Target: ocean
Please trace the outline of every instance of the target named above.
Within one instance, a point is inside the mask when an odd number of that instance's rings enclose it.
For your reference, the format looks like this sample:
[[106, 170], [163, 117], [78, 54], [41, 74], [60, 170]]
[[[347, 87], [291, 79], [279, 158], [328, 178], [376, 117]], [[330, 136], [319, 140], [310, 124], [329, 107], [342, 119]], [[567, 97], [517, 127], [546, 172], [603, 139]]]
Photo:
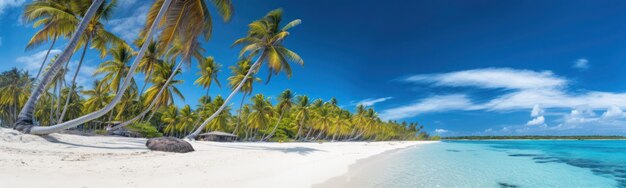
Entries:
[[594, 188], [599, 187], [626, 187], [626, 141], [622, 140], [514, 140], [512, 141], [443, 141], [439, 143], [423, 145], [382, 155], [362, 161], [351, 167], [348, 174], [334, 179], [328, 182], [333, 187], [477, 187], [515, 188], [532, 187]]

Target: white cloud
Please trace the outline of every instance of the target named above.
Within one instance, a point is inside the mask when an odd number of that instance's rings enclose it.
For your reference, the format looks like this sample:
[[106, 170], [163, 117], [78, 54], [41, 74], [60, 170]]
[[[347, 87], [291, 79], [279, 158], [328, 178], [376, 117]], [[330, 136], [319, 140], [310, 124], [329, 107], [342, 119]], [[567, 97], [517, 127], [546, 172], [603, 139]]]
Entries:
[[26, 0], [0, 0], [0, 15], [4, 13], [5, 9], [9, 9], [8, 8], [21, 6], [25, 1]]
[[[16, 62], [20, 63], [23, 68], [31, 73], [31, 75], [36, 74], [40, 67], [47, 52], [47, 50], [43, 50], [36, 53], [32, 54], [28, 56], [21, 56], [16, 59]], [[50, 62], [50, 59], [55, 55], [61, 53], [61, 50], [57, 49], [52, 49], [54, 50], [51, 50], [46, 63]]]
[[[626, 114], [622, 111], [626, 106], [626, 93], [595, 91], [587, 91], [583, 89], [572, 88], [568, 79], [555, 75], [549, 71], [541, 71], [521, 70], [506, 68], [486, 68], [437, 74], [415, 75], [405, 80], [407, 81], [441, 87], [471, 87], [484, 90], [495, 89], [505, 89], [506, 93], [497, 95], [481, 102], [470, 100], [467, 94], [461, 93], [446, 94], [446, 100], [439, 100], [443, 97], [440, 95], [423, 99], [416, 103], [411, 103], [385, 110], [381, 113], [381, 117], [392, 119], [399, 119], [411, 117], [425, 113], [458, 110], [509, 111], [522, 110], [530, 110], [531, 120], [516, 127], [511, 127], [508, 131], [518, 131], [525, 132], [535, 130], [561, 130], [577, 128], [588, 126], [600, 125], [607, 129], [613, 129], [617, 126], [626, 124]], [[557, 111], [572, 110], [567, 114], [553, 113], [548, 115], [561, 117], [553, 122], [559, 126], [546, 126], [545, 108]], [[605, 111], [600, 117], [594, 111]], [[541, 125], [533, 128], [525, 125]]]
[[436, 129], [434, 130], [435, 132], [440, 134], [450, 132], [448, 130], [442, 129]]
[[393, 98], [391, 97], [384, 97], [382, 98], [377, 98], [375, 99], [371, 98], [365, 99], [361, 101], [357, 102], [357, 105], [372, 106], [377, 103], [383, 102], [388, 100]]
[[436, 112], [456, 110], [470, 110], [474, 107], [470, 100], [464, 95], [446, 95], [442, 96], [435, 96], [428, 98], [422, 100], [411, 104], [394, 108], [383, 110], [380, 115], [381, 118], [390, 120], [393, 119], [400, 119], [415, 116], [422, 113]]
[[618, 107], [616, 106], [612, 106], [608, 108], [602, 115], [603, 118], [617, 118], [626, 116], [622, 110]]
[[542, 115], [544, 112], [544, 110], [537, 104], [536, 103], [531, 112], [531, 117], [536, 117]]
[[590, 68], [589, 61], [586, 59], [582, 58], [577, 60], [576, 60], [572, 66], [574, 68], [581, 70], [586, 70]]
[[521, 70], [506, 68], [487, 68], [483, 69], [478, 69], [452, 72], [448, 73], [415, 75], [406, 79], [406, 81], [420, 83], [432, 84], [438, 86], [467, 87], [473, 87], [495, 89], [531, 89], [552, 88], [564, 86], [567, 84], [567, 80], [557, 77], [550, 71], [537, 72], [528, 70]]
[[535, 118], [529, 121], [528, 121], [526, 125], [531, 125], [529, 126], [536, 125], [541, 125], [545, 123], [545, 119], [544, 116], [539, 116]]
[[138, 8], [137, 10], [133, 10], [134, 13], [131, 16], [122, 18], [112, 19], [106, 24], [111, 26], [111, 31], [119, 36], [128, 42], [132, 42], [138, 35], [141, 31], [144, 26], [146, 20], [146, 16], [149, 9], [149, 6], [146, 5]]

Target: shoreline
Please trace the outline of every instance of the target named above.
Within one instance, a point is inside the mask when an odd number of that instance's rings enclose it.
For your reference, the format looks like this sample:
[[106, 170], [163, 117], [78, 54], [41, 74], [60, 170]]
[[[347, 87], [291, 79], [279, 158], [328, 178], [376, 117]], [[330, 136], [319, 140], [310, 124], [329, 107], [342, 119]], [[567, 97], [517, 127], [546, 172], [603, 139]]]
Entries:
[[423, 144], [433, 143], [426, 141], [364, 142], [290, 143], [281, 143], [235, 142], [227, 143], [195, 141], [191, 143], [197, 151], [185, 154], [150, 151], [144, 146], [146, 138], [135, 138], [104, 136], [85, 136], [61, 134], [52, 134], [44, 137], [22, 134], [10, 129], [0, 128], [0, 187], [157, 187], [257, 187], [261, 186], [284, 187], [308, 187], [319, 184], [348, 172], [350, 166], [368, 158], [391, 151], [397, 151]]
[[[373, 165], [376, 165], [391, 158], [395, 156], [411, 149], [417, 149], [422, 145], [415, 145], [407, 147], [389, 150], [366, 158], [357, 160], [355, 163], [349, 165], [349, 170], [344, 174], [327, 179], [325, 182], [312, 185], [312, 188], [340, 187], [351, 187], [350, 183], [355, 175], [355, 174], [359, 173], [363, 173], [363, 170], [369, 168]], [[438, 143], [441, 141], [425, 141], [431, 143]]]

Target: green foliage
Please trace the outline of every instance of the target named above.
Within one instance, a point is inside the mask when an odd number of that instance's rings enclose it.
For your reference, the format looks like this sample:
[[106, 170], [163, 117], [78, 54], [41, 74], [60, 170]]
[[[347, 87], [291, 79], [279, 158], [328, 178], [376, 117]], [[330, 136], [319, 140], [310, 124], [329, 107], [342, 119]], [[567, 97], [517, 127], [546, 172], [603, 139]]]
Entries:
[[138, 123], [134, 123], [127, 127], [130, 130], [139, 133], [145, 137], [148, 138], [160, 137], [164, 135], [156, 129], [153, 125], [148, 122], [136, 122]]

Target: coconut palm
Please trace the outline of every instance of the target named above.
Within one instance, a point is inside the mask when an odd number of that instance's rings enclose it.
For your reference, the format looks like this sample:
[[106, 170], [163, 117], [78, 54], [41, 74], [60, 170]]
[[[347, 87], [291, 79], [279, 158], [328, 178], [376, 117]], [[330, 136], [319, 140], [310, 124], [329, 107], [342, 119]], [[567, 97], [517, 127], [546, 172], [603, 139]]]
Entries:
[[248, 117], [248, 124], [254, 133], [251, 138], [255, 138], [258, 130], [269, 124], [271, 119], [274, 115], [274, 111], [270, 102], [261, 94], [257, 94], [251, 98], [253, 104], [251, 107], [252, 111]]
[[332, 123], [332, 118], [331, 120], [332, 114], [332, 109], [330, 105], [324, 105], [323, 107], [319, 108], [316, 112], [316, 117], [313, 122], [316, 130], [317, 129], [319, 131], [317, 136], [315, 138], [316, 140], [320, 138], [321, 135], [327, 131], [331, 127]]
[[292, 108], [293, 104], [293, 100], [294, 96], [291, 90], [287, 89], [280, 94], [278, 98], [277, 110], [280, 114], [278, 119], [275, 125], [272, 130], [267, 136], [262, 139], [262, 141], [264, 141], [270, 138], [274, 135], [279, 124], [282, 119], [284, 114], [286, 113]]
[[309, 106], [310, 104], [308, 96], [305, 95], [301, 95], [296, 97], [296, 104], [294, 109], [295, 117], [296, 121], [298, 121], [298, 130], [296, 135], [295, 140], [299, 140], [301, 132], [303, 127], [305, 123], [310, 117], [310, 110]]
[[[83, 46], [82, 53], [70, 85], [70, 93], [72, 93], [76, 86], [76, 78], [79, 73], [88, 47], [91, 41], [91, 47], [97, 49], [100, 53], [102, 58], [106, 55], [108, 47], [112, 44], [116, 44], [119, 46], [128, 46], [123, 40], [106, 30], [101, 22], [102, 21], [106, 21], [111, 16], [113, 9], [116, 5], [116, 1], [114, 0], [109, 3], [104, 5], [97, 11], [95, 15], [89, 23], [84, 34], [76, 47], [78, 49]], [[74, 8], [78, 18], [79, 16], [87, 10], [88, 1], [76, 1], [72, 3], [73, 7], [80, 7], [78, 8]], [[69, 97], [65, 102], [62, 113], [57, 123], [62, 123], [63, 118], [69, 104]]]
[[208, 96], [209, 91], [212, 84], [214, 82], [219, 86], [217, 87], [221, 87], [221, 85], [217, 77], [220, 70], [218, 69], [222, 66], [221, 65], [215, 62], [213, 57], [209, 56], [200, 61], [199, 64], [198, 68], [200, 69], [200, 76], [199, 78], [195, 80], [194, 84], [199, 85], [204, 88], [206, 92], [205, 96]]
[[[240, 56], [248, 52], [248, 58], [258, 56], [256, 61], [252, 64], [250, 69], [244, 78], [251, 76], [253, 72], [257, 72], [258, 69], [263, 62], [268, 62], [268, 66], [270, 74], [276, 74], [282, 71], [286, 73], [289, 78], [292, 72], [289, 63], [290, 61], [301, 65], [305, 62], [296, 53], [284, 47], [282, 43], [289, 34], [287, 30], [301, 23], [299, 19], [290, 22], [282, 28], [279, 28], [282, 17], [282, 9], [276, 9], [268, 13], [265, 17], [250, 24], [247, 37], [235, 41], [234, 45], [245, 45], [241, 51]], [[245, 82], [243, 80], [231, 93], [226, 99], [225, 104], [221, 107], [210, 117], [205, 120], [201, 126], [196, 129], [193, 133], [187, 136], [188, 139], [194, 139], [207, 124], [221, 112], [226, 105], [241, 88]]]
[[164, 111], [161, 117], [161, 121], [165, 123], [166, 125], [164, 131], [166, 135], [171, 136], [175, 134], [176, 132], [176, 126], [178, 122], [178, 116], [179, 112], [178, 108], [174, 105], [168, 105], [170, 106], [163, 107]]
[[[138, 67], [139, 71], [144, 73], [146, 75], [143, 86], [139, 93], [143, 93], [149, 81], [150, 79], [151, 81], [152, 74], [156, 66], [163, 63], [163, 60], [159, 58], [161, 57], [163, 53], [157, 46], [157, 42], [153, 41], [149, 44], [146, 53], [139, 63]], [[140, 45], [142, 44], [138, 45], [136, 46], [142, 46]], [[142, 42], [137, 42], [140, 43]]]
[[191, 130], [195, 120], [197, 119], [197, 114], [191, 110], [191, 109], [189, 105], [185, 105], [180, 111], [178, 115], [178, 120], [176, 126], [176, 130], [181, 134], [179, 135], [184, 135]]
[[234, 130], [233, 129], [233, 134], [236, 134], [240, 125], [242, 116], [242, 109], [246, 96], [252, 93], [253, 87], [253, 82], [262, 80], [257, 77], [253, 78], [245, 74], [249, 71], [251, 67], [249, 59], [244, 59], [237, 62], [237, 66], [230, 66], [232, 76], [228, 77], [229, 85], [233, 91], [237, 87], [238, 83], [244, 82], [243, 86], [240, 88], [240, 92], [243, 94], [239, 110], [240, 114], [239, 115], [237, 124]]
[[42, 0], [38, 1], [34, 1], [26, 5], [22, 17], [25, 22], [32, 23], [34, 28], [43, 27], [37, 31], [27, 44], [26, 50], [31, 50], [52, 39], [52, 41], [46, 53], [34, 80], [38, 80], [39, 77], [44, 67], [50, 53], [56, 42], [59, 37], [63, 37], [68, 38], [75, 29], [78, 22], [75, 16], [74, 10], [71, 9], [70, 2], [72, 1], [64, 0]]
[[[184, 100], [182, 93], [173, 85], [183, 83], [183, 80], [173, 80], [171, 79], [182, 72], [178, 69], [173, 67], [176, 62], [166, 62], [156, 67], [151, 81], [153, 85], [145, 91], [144, 106], [148, 106], [140, 114], [116, 126], [109, 130], [110, 131], [116, 130], [123, 127], [128, 125], [144, 116], [153, 109], [157, 109], [161, 106], [166, 106], [173, 102], [173, 97], [175, 93], [179, 98]], [[154, 114], [156, 110], [149, 116], [148, 120], [151, 119]]]
[[[116, 93], [120, 90], [121, 84], [128, 72], [130, 68], [127, 64], [133, 57], [133, 50], [123, 45], [119, 45], [109, 52], [112, 59], [104, 62], [100, 64], [98, 69], [93, 73], [96, 75], [104, 74], [102, 81], [107, 84], [110, 88], [110, 90]], [[133, 78], [131, 78], [131, 83], [135, 83]]]
[[4, 118], [8, 120], [10, 124], [16, 121], [18, 117], [18, 109], [25, 104], [27, 98], [30, 94], [31, 79], [27, 71], [21, 71], [16, 68], [11, 69], [11, 70], [3, 72], [0, 76], [0, 109], [2, 114], [9, 118]]
[[[94, 1], [74, 33], [67, 48], [60, 56], [61, 61], [54, 64], [53, 69], [45, 74], [40, 85], [38, 85], [26, 104], [20, 113], [19, 120], [14, 128], [26, 133], [39, 134], [47, 134], [77, 126], [86, 122], [100, 117], [111, 111], [122, 98], [122, 94], [130, 85], [130, 79], [126, 79], [120, 90], [115, 96], [111, 102], [102, 109], [66, 122], [48, 127], [44, 127], [34, 126], [32, 122], [32, 112], [40, 96], [44, 89], [50, 82], [50, 78], [57, 73], [63, 63], [68, 61], [71, 54], [70, 49], [74, 49], [78, 42], [77, 36], [81, 36], [84, 31], [88, 21], [94, 16], [97, 7], [99, 7], [103, 0], [94, 0]], [[170, 6], [172, 0], [160, 0], [154, 3], [148, 14], [148, 20], [145, 28], [141, 35], [144, 39], [143, 44], [137, 56], [133, 62], [126, 78], [132, 78], [136, 70], [138, 62], [142, 59], [148, 46], [152, 40], [152, 34], [158, 26], [164, 27], [162, 34], [172, 36], [176, 33], [188, 35], [184, 38], [192, 38], [190, 34], [194, 34], [199, 32], [182, 32], [193, 30], [181, 29], [167, 29], [173, 27], [177, 28], [184, 24], [175, 23], [184, 19], [174, 19], [192, 17], [197, 21], [201, 18], [203, 22], [202, 24], [197, 24], [198, 22], [185, 22], [184, 26], [193, 26], [191, 28], [195, 28], [200, 25], [203, 27], [202, 31], [210, 31], [210, 27], [210, 22], [206, 22], [208, 15], [208, 9], [194, 12], [201, 13], [205, 16], [200, 17], [181, 11], [185, 9], [188, 4], [177, 4]], [[232, 5], [229, 0], [214, 0], [213, 2], [220, 13], [225, 19], [229, 19], [232, 14]], [[200, 0], [195, 1], [199, 3], [190, 3], [190, 6], [198, 6], [205, 7], [204, 2]], [[161, 18], [166, 14], [170, 15], [161, 23]], [[204, 32], [207, 38], [206, 34], [211, 32]]]
[[[83, 18], [68, 42], [68, 44], [59, 56], [58, 60], [52, 65], [50, 70], [44, 74], [41, 82], [36, 85], [24, 106], [18, 115], [18, 119], [14, 124], [15, 129], [26, 133], [41, 134], [46, 134], [47, 132], [42, 130], [58, 130], [54, 126], [46, 127], [33, 127], [33, 113], [38, 100], [52, 80], [63, 66], [64, 63], [68, 61], [74, 50], [78, 44], [80, 38], [84, 33], [89, 21], [93, 18], [101, 4], [105, 0], [94, 0], [84, 15]], [[73, 125], [78, 127], [81, 123]]]
[[[227, 110], [222, 111], [218, 116], [217, 118], [216, 118], [211, 122], [209, 124], [205, 130], [205, 131], [212, 130], [216, 130], [225, 131], [227, 127], [229, 118], [230, 118], [230, 108], [229, 110], [227, 106]], [[219, 107], [220, 106], [224, 103], [224, 99], [219, 95], [212, 101], [211, 107], [214, 109], [209, 110], [212, 112], [216, 110], [215, 107]]]

